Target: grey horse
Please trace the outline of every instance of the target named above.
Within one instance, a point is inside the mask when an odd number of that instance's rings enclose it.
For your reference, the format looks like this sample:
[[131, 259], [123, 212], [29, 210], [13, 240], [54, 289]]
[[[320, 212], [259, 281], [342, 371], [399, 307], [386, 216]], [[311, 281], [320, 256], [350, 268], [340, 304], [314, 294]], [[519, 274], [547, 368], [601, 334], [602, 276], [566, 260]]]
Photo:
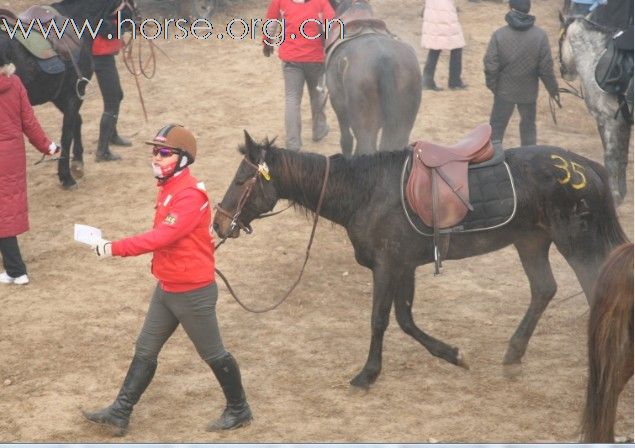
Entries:
[[587, 108], [596, 121], [604, 150], [604, 165], [608, 171], [610, 178], [612, 194], [617, 204], [621, 203], [626, 195], [627, 187], [626, 173], [628, 161], [629, 146], [632, 124], [627, 121], [619, 111], [619, 105], [617, 96], [603, 91], [598, 85], [595, 78], [595, 67], [609, 40], [612, 36], [610, 30], [596, 24], [584, 17], [576, 17], [564, 18], [561, 14], [561, 33], [559, 49], [561, 75], [565, 80], [570, 81], [580, 78], [584, 98]]

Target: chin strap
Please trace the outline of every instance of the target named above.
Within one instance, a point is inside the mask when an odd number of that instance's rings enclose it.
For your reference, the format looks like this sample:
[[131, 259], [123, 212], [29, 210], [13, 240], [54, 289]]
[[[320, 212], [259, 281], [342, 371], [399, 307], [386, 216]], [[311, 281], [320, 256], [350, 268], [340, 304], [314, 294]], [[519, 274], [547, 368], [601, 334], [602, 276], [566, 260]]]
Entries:
[[154, 176], [159, 182], [163, 183], [184, 169], [188, 166], [193, 162], [187, 154], [188, 153], [180, 152], [179, 151], [177, 163], [173, 171], [169, 174], [165, 176]]

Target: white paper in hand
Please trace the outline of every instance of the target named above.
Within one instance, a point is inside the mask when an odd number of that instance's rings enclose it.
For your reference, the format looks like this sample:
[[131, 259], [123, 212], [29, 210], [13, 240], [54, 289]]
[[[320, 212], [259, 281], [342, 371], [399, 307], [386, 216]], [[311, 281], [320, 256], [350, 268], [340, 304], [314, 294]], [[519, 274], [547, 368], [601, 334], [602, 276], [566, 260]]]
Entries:
[[95, 245], [99, 242], [102, 237], [101, 230], [97, 228], [85, 225], [79, 224], [74, 224], [74, 239], [79, 242], [89, 245]]

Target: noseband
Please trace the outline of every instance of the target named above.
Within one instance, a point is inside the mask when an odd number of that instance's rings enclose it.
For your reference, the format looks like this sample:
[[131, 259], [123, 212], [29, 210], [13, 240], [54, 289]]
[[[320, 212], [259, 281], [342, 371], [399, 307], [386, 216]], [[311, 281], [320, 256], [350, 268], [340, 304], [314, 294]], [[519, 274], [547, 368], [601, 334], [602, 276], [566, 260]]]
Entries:
[[238, 202], [237, 208], [233, 214], [221, 207], [220, 203], [216, 205], [216, 210], [222, 215], [232, 220], [230, 226], [229, 234], [233, 233], [236, 228], [241, 228], [246, 234], [251, 234], [253, 230], [250, 225], [242, 223], [240, 216], [249, 197], [260, 176], [264, 177], [266, 180], [270, 179], [269, 171], [263, 157], [261, 162], [257, 165], [253, 163], [245, 156], [243, 161], [255, 169], [254, 173], [245, 183], [246, 186]]

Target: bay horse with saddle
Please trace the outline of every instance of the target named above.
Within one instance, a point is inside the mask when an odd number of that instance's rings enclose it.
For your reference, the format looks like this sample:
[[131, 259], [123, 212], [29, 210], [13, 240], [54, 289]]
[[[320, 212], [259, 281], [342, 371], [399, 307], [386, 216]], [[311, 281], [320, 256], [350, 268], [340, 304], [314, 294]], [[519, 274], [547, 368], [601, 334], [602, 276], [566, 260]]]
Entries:
[[[82, 139], [81, 132], [82, 120], [79, 112], [86, 92], [86, 88], [93, 74], [92, 43], [95, 36], [87, 28], [96, 33], [100, 20], [111, 20], [118, 12], [123, 19], [131, 19], [138, 16], [133, 0], [64, 0], [47, 6], [34, 6], [21, 13], [0, 9], [0, 54], [15, 65], [17, 74], [26, 88], [31, 104], [36, 105], [52, 102], [63, 114], [61, 138], [61, 155], [58, 162], [58, 177], [64, 189], [74, 188], [77, 184], [73, 176], [82, 177], [84, 172]], [[71, 144], [73, 152], [72, 174], [70, 160]], [[82, 37], [78, 36], [79, 29], [83, 31]], [[30, 30], [27, 34], [21, 30]]]
[[340, 130], [340, 144], [343, 155], [353, 154], [353, 144], [355, 139], [355, 154], [363, 154], [384, 151], [406, 146], [418, 112], [421, 100], [421, 76], [417, 56], [412, 46], [400, 40], [389, 31], [384, 21], [374, 17], [372, 9], [367, 0], [330, 0], [338, 20], [330, 22], [327, 32], [325, 69], [327, 86], [331, 104], [336, 114]]
[[250, 222], [273, 209], [281, 198], [344, 227], [353, 246], [357, 262], [373, 272], [372, 334], [367, 362], [351, 382], [355, 387], [368, 388], [378, 377], [382, 367], [383, 340], [393, 303], [397, 321], [402, 330], [424, 346], [431, 354], [456, 365], [468, 367], [459, 349], [426, 333], [414, 322], [412, 312], [415, 295], [415, 272], [418, 266], [435, 262], [440, 269], [443, 259], [457, 260], [499, 250], [512, 244], [517, 250], [531, 289], [529, 307], [509, 343], [503, 364], [519, 364], [539, 320], [558, 289], [549, 261], [549, 249], [554, 244], [575, 273], [587, 298], [591, 297], [593, 285], [604, 260], [613, 248], [627, 240], [618, 220], [606, 171], [600, 164], [556, 146], [532, 146], [496, 151], [491, 147], [491, 126], [484, 124], [477, 127], [458, 143], [449, 147], [425, 140], [395, 151], [348, 157], [334, 155], [329, 157], [307, 152], [298, 153], [277, 147], [267, 141], [257, 144], [246, 132], [244, 145], [240, 147], [243, 160], [217, 209], [213, 227], [221, 238], [238, 238], [241, 229], [251, 230]]

